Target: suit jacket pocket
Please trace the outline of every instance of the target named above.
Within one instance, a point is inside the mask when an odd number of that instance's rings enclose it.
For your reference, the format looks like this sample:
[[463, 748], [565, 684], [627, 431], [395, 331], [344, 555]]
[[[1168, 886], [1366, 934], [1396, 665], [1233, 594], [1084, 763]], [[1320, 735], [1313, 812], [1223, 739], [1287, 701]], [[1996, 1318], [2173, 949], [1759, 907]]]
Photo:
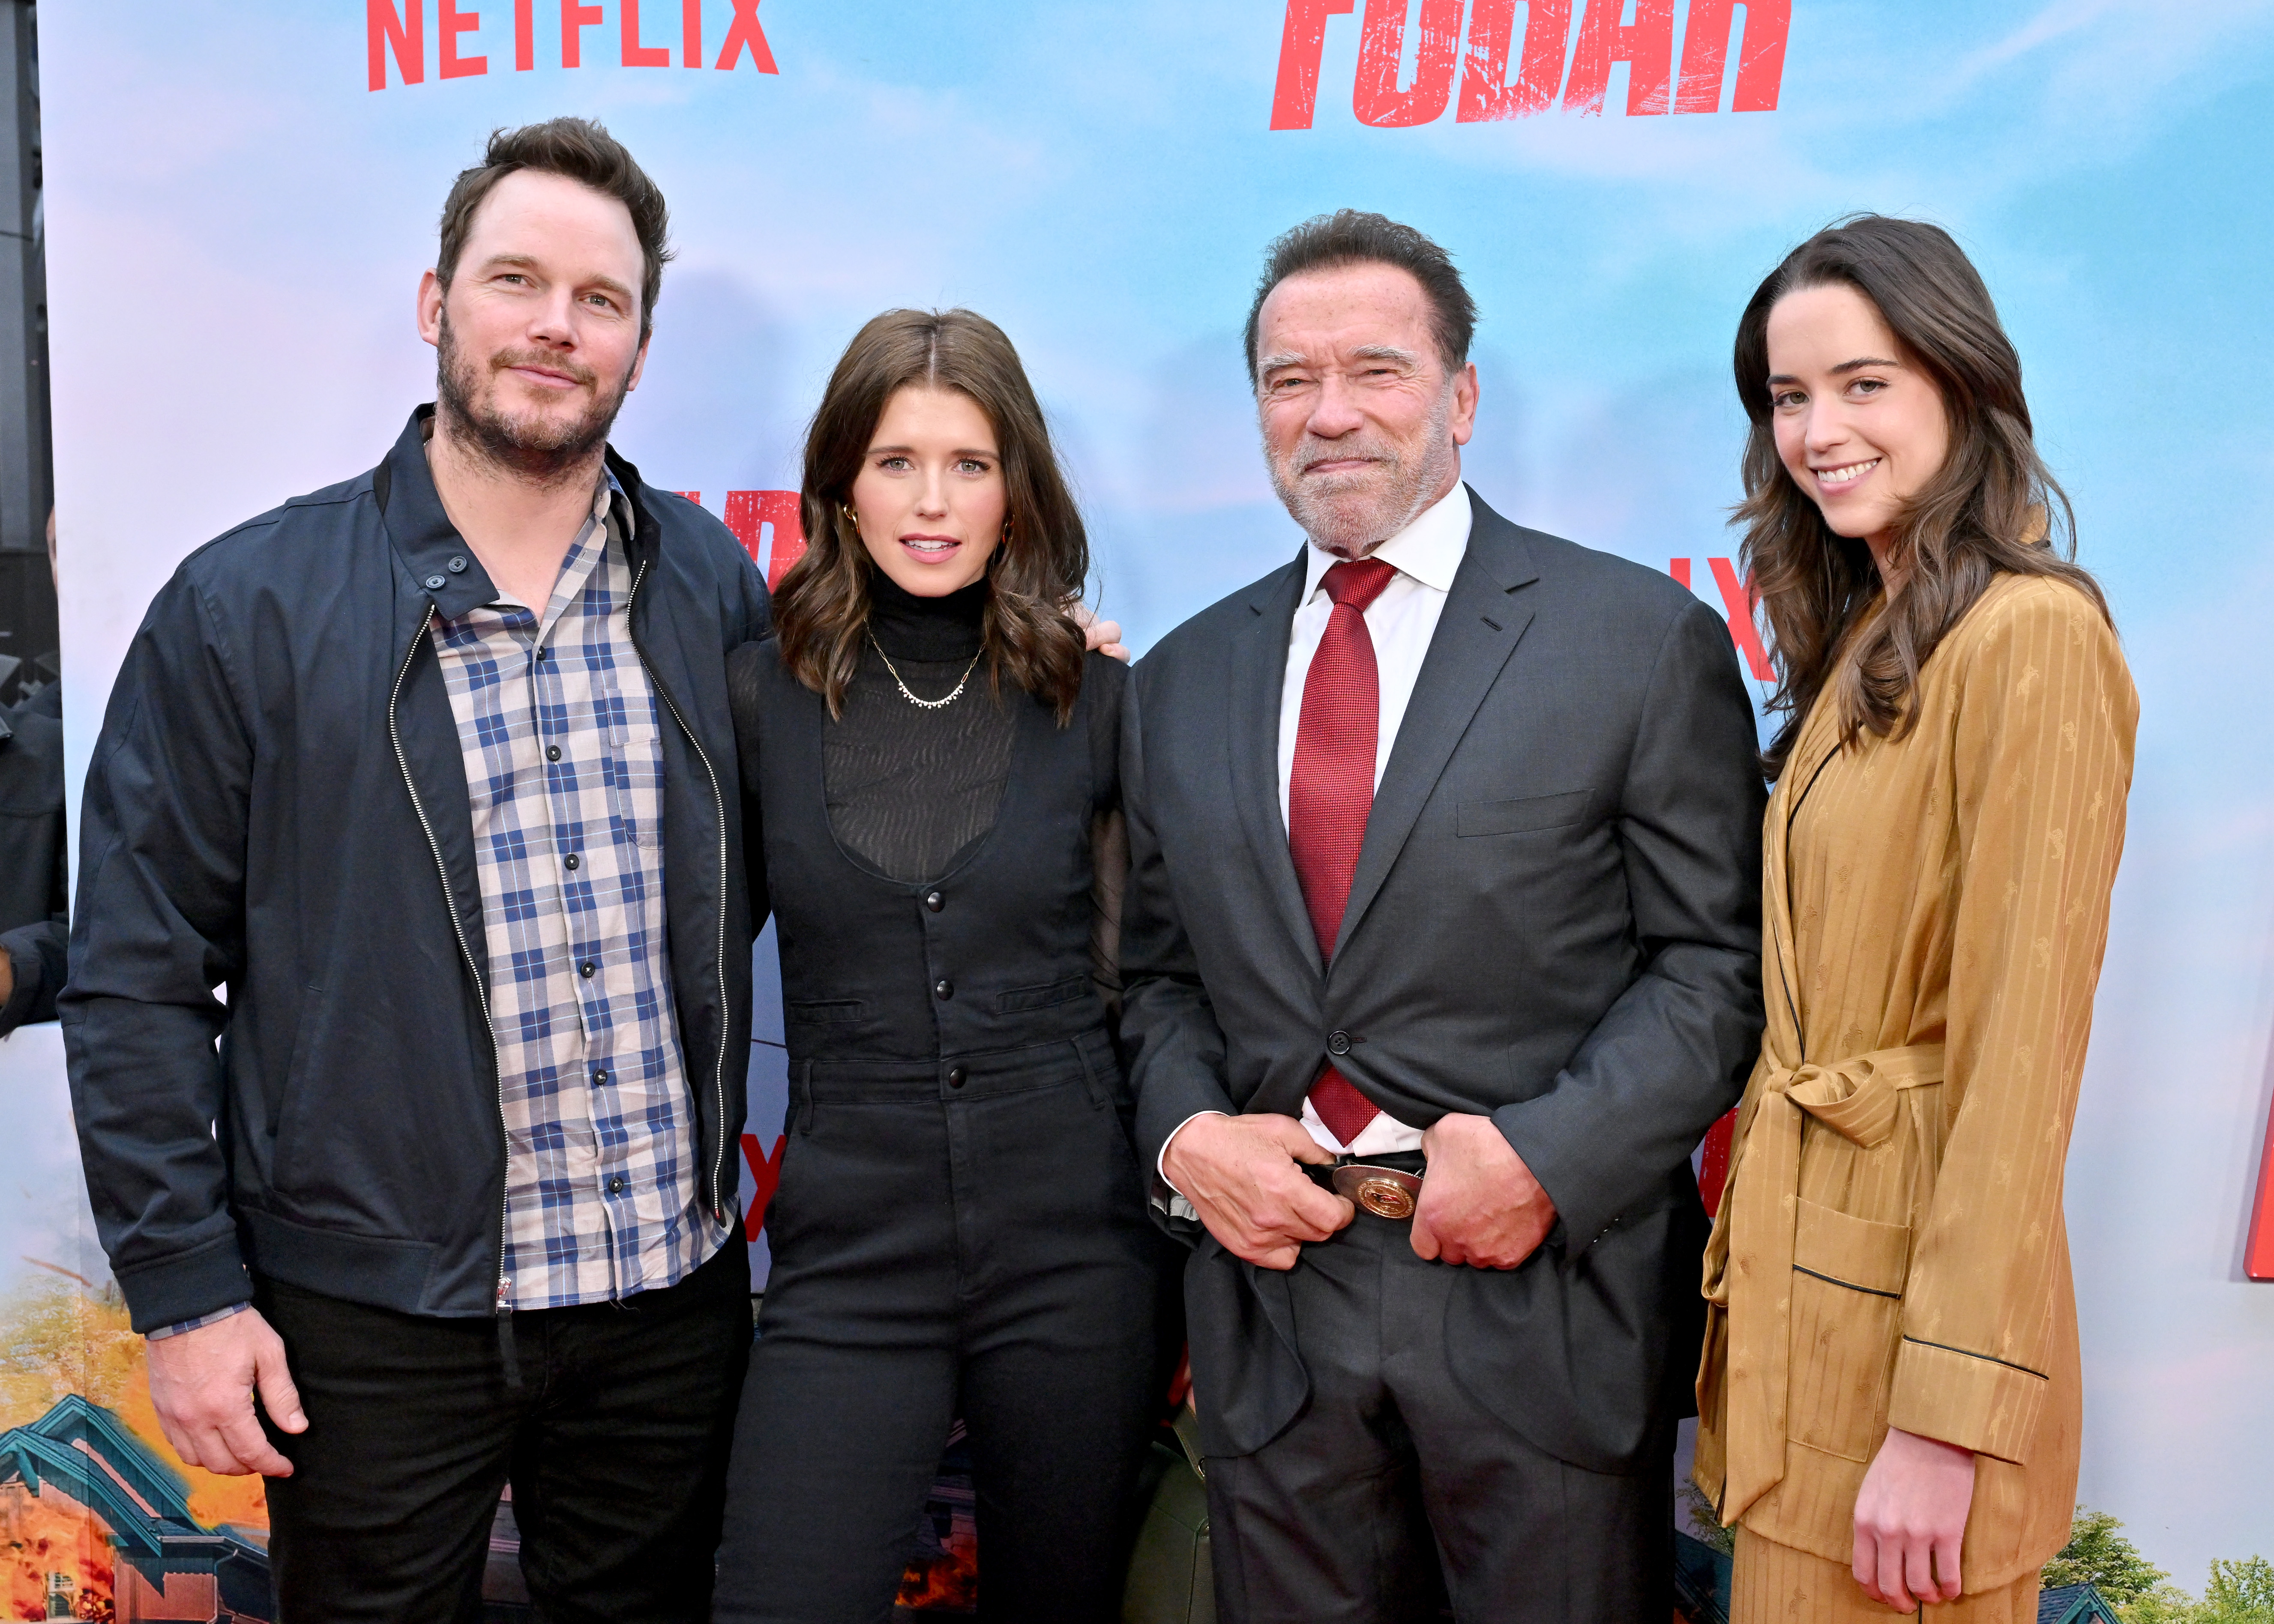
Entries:
[[1456, 832], [1462, 837], [1487, 836], [1536, 831], [1582, 823], [1586, 815], [1591, 791], [1580, 790], [1510, 800], [1464, 801], [1457, 806]]
[[786, 1019], [791, 1022], [818, 1024], [852, 1021], [861, 1019], [865, 1007], [862, 1000], [817, 1000], [790, 1002], [786, 1006]]
[[1793, 1442], [1853, 1461], [1867, 1462], [1884, 1434], [1901, 1319], [1901, 1293], [1908, 1275], [1910, 1229], [1849, 1214], [1800, 1199], [1796, 1227], [1789, 1361], [1788, 1434]]
[[1086, 974], [1068, 978], [1057, 982], [1007, 990], [998, 996], [998, 1013], [1013, 1013], [1039, 1009], [1076, 1000], [1090, 991], [1091, 979]]

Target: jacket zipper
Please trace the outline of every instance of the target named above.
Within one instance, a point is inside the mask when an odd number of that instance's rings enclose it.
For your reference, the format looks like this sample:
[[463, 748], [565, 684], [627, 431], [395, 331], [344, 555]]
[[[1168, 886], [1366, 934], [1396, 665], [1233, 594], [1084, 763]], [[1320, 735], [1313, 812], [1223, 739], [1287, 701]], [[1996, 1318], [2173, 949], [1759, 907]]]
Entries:
[[651, 665], [632, 625], [632, 609], [649, 565], [643, 560], [627, 596], [625, 608], [627, 635], [639, 658], [643, 671], [704, 764], [712, 789], [717, 818], [719, 870], [720, 880], [716, 975], [720, 1007], [719, 1044], [714, 1073], [718, 1152], [710, 1169], [712, 1214], [722, 1226], [727, 1222], [723, 1201], [723, 1177], [727, 1147], [725, 1117], [724, 1072], [727, 1062], [727, 1002], [724, 985], [728, 898], [726, 893], [727, 849], [723, 795], [716, 771], [699, 741]]
[[[389, 700], [388, 714], [390, 738], [403, 781], [435, 862], [445, 901], [463, 960], [472, 980], [491, 1043], [501, 1143], [509, 1162], [510, 1139], [502, 1092], [501, 1060], [485, 986], [458, 914], [439, 842], [411, 776], [399, 734], [397, 707], [400, 693], [410, 666], [432, 625], [435, 611], [431, 602], [401, 664]], [[508, 1216], [502, 1187], [500, 1200], [500, 1247], [493, 1312], [501, 1315], [509, 1312], [508, 1288], [504, 1271], [505, 1230]]]

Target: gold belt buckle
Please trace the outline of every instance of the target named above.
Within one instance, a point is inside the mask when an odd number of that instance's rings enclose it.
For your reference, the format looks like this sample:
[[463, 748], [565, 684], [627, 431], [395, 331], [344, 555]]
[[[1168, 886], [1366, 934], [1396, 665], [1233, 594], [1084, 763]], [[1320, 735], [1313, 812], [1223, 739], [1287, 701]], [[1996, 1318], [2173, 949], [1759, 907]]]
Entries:
[[1388, 1220], [1405, 1220], [1412, 1215], [1422, 1185], [1422, 1177], [1391, 1169], [1359, 1163], [1345, 1163], [1334, 1168], [1330, 1177], [1337, 1192], [1375, 1215]]

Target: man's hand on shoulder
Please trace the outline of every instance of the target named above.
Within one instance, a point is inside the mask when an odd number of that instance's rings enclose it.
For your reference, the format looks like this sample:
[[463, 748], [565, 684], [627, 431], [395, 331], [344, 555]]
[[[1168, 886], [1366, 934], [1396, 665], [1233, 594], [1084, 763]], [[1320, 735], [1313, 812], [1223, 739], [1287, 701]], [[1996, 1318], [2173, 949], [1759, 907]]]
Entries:
[[1271, 1113], [1236, 1116], [1209, 1113], [1193, 1117], [1172, 1134], [1162, 1161], [1167, 1181], [1193, 1206], [1206, 1229], [1231, 1253], [1247, 1261], [1281, 1271], [1293, 1267], [1304, 1243], [1324, 1240], [1353, 1221], [1352, 1203], [1318, 1186], [1297, 1163], [1330, 1163], [1334, 1159], [1293, 1118]]
[[258, 1311], [249, 1308], [216, 1322], [146, 1343], [150, 1390], [161, 1426], [169, 1442], [185, 1462], [219, 1474], [290, 1477], [294, 1468], [269, 1442], [254, 1409], [255, 1396], [282, 1431], [297, 1434], [309, 1425], [288, 1369], [284, 1344]]
[[1121, 641], [1124, 633], [1118, 621], [1101, 618], [1085, 603], [1076, 602], [1069, 612], [1076, 622], [1084, 630], [1086, 647], [1126, 664], [1132, 660], [1131, 652]]
[[1510, 1269], [1521, 1265], [1540, 1244], [1557, 1219], [1553, 1201], [1489, 1116], [1456, 1114], [1444, 1116], [1423, 1133], [1427, 1165], [1419, 1202], [1411, 1222], [1412, 1249], [1420, 1258], [1470, 1267]]

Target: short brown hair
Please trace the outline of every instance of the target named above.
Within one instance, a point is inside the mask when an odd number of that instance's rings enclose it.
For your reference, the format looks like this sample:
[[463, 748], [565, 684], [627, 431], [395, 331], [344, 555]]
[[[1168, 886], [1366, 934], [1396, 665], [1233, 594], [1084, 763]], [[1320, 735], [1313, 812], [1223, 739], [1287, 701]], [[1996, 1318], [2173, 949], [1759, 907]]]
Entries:
[[642, 342], [650, 335], [665, 263], [674, 256], [667, 245], [667, 209], [661, 192], [622, 146], [597, 121], [564, 116], [539, 124], [493, 131], [481, 163], [460, 172], [446, 201], [440, 221], [437, 277], [447, 292], [478, 207], [499, 182], [518, 169], [560, 175], [625, 204], [644, 257], [640, 314]]
[[899, 390], [912, 387], [955, 391], [971, 399], [988, 418], [997, 438], [1008, 501], [1004, 538], [989, 561], [983, 637], [992, 680], [1003, 678], [1055, 707], [1061, 726], [1071, 719], [1081, 680], [1086, 636], [1066, 612], [1080, 594], [1090, 568], [1086, 533], [1043, 413], [1014, 348], [999, 327], [967, 309], [935, 312], [900, 308], [880, 314], [860, 329], [839, 363], [809, 427], [805, 449], [801, 513], [809, 548], [782, 579], [774, 601], [774, 620], [786, 667], [837, 714], [858, 662], [870, 611], [868, 552], [845, 514], [885, 405]]
[[1278, 237], [1268, 248], [1265, 269], [1252, 300], [1245, 331], [1246, 362], [1252, 386], [1259, 382], [1257, 349], [1261, 306], [1277, 284], [1297, 274], [1358, 264], [1378, 263], [1405, 271], [1419, 282], [1430, 306], [1433, 337], [1449, 374], [1466, 362], [1479, 312], [1448, 251], [1417, 229], [1376, 213], [1345, 208], [1306, 220]]

